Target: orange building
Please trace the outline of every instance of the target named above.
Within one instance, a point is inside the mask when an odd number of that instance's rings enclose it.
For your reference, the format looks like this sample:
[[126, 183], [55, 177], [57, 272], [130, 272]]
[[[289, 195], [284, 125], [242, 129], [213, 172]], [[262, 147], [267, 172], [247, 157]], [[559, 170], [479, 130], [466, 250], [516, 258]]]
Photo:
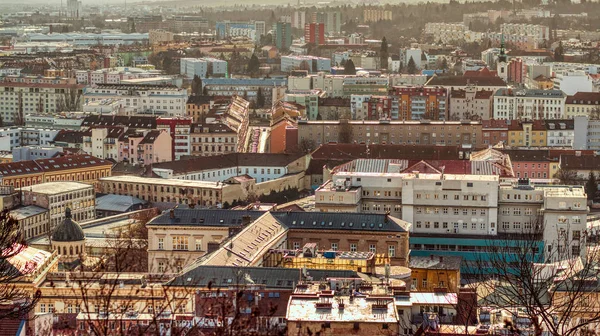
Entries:
[[13, 186], [17, 188], [48, 182], [62, 181], [95, 182], [100, 178], [111, 176], [112, 162], [94, 157], [89, 155], [73, 155], [69, 156], [7, 163], [0, 164], [0, 176], [2, 180], [1, 184]]
[[446, 88], [442, 87], [402, 86], [404, 87], [394, 87], [395, 94], [398, 98], [398, 120], [418, 120], [422, 119], [437, 120], [445, 120], [447, 117], [447, 103], [448, 93]]
[[270, 153], [293, 153], [297, 151], [298, 137], [298, 129], [296, 123], [288, 118], [280, 118], [279, 120], [273, 123], [271, 127], [270, 142]]
[[190, 96], [186, 104], [186, 115], [192, 118], [192, 123], [204, 123], [204, 118], [210, 109], [213, 105], [213, 97], [205, 96]]

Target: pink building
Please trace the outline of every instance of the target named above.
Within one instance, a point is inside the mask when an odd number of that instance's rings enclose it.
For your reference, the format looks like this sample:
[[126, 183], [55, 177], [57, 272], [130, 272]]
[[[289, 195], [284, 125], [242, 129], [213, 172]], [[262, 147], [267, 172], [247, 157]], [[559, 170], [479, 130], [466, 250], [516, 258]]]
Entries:
[[142, 132], [132, 130], [125, 133], [119, 140], [119, 160], [134, 163], [146, 164], [171, 161], [172, 159], [172, 139], [167, 130], [153, 130]]
[[524, 67], [523, 62], [521, 58], [517, 58], [515, 59], [511, 59], [511, 60], [508, 65], [508, 82], [513, 83], [523, 83], [524, 77], [523, 75], [524, 71]]

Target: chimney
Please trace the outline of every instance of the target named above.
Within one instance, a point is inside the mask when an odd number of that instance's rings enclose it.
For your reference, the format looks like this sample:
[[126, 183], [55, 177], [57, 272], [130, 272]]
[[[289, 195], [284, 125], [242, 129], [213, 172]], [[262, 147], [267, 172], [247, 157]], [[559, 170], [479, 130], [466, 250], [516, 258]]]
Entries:
[[174, 209], [170, 209], [169, 212], [170, 214], [169, 215], [170, 219], [174, 219], [175, 218]]
[[414, 174], [416, 178], [419, 178], [419, 171], [413, 171], [412, 173]]
[[443, 262], [443, 256], [439, 256], [439, 261], [442, 262]]
[[430, 256], [430, 260], [434, 260], [434, 256], [432, 253]]

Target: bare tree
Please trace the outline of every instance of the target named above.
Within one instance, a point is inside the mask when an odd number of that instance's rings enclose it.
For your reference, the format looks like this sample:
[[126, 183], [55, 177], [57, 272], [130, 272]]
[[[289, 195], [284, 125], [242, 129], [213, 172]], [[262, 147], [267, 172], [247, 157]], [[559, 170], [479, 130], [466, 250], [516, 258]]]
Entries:
[[15, 264], [13, 258], [18, 255], [27, 247], [25, 241], [19, 222], [10, 216], [7, 210], [0, 212], [0, 248], [1, 252], [0, 257], [0, 303], [12, 306], [16, 309], [0, 310], [0, 319], [7, 318], [22, 318], [27, 317], [29, 313], [35, 306], [40, 297], [39, 290], [32, 294], [17, 283], [20, 278], [27, 274], [29, 270], [33, 269], [37, 266], [35, 261], [29, 261], [24, 264]]
[[559, 180], [561, 184], [568, 185], [573, 185], [578, 184], [579, 180], [576, 172], [572, 170], [568, 170], [560, 169], [555, 173], [554, 178], [555, 178]]
[[[519, 232], [505, 233], [487, 244], [477, 260], [467, 263], [473, 282], [485, 305], [506, 313], [514, 317], [510, 327], [519, 330], [528, 329], [535, 335], [575, 335], [587, 328], [596, 324], [600, 319], [600, 311], [596, 309], [583, 313], [584, 302], [591, 302], [600, 288], [599, 276], [600, 271], [597, 267], [597, 252], [590, 252], [585, 259], [579, 256], [580, 248], [585, 246], [586, 233], [573, 231], [573, 237], [568, 237], [569, 230], [559, 230], [558, 235], [558, 243], [545, 245], [543, 239], [544, 226], [549, 224], [540, 220], [532, 224], [530, 229], [525, 229]], [[528, 321], [526, 325], [517, 325], [517, 319]]]
[[68, 111], [66, 112], [76, 111], [80, 110], [81, 106], [82, 96], [82, 90], [76, 85], [71, 85], [70, 87], [63, 89], [59, 96], [57, 98], [56, 105], [56, 111], [61, 112]]
[[301, 153], [309, 153], [313, 151], [316, 147], [316, 144], [314, 140], [304, 138], [299, 141], [298, 147]]

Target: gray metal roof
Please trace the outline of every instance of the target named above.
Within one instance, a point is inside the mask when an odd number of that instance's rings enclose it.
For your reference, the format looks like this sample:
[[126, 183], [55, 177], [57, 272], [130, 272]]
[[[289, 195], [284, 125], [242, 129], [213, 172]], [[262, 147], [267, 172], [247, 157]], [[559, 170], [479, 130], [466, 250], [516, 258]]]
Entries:
[[242, 224], [244, 217], [248, 216], [252, 221], [264, 214], [264, 211], [230, 210], [198, 209], [174, 209], [174, 218], [171, 219], [170, 210], [166, 210], [160, 215], [151, 220], [147, 225], [162, 225], [185, 226], [208, 226], [237, 227]]
[[[300, 279], [300, 269], [282, 268], [251, 267], [215, 266], [197, 266], [172, 279], [168, 284], [174, 286], [201, 287], [207, 287], [210, 281], [212, 287], [226, 287], [244, 284], [263, 284], [267, 288], [293, 289]], [[359, 274], [355, 271], [343, 270], [318, 270], [308, 269], [308, 275], [316, 281], [328, 278], [358, 278]]]
[[96, 198], [96, 210], [113, 211], [121, 212], [125, 212], [129, 211], [132, 206], [141, 204], [145, 204], [146, 202], [138, 198], [131, 196], [111, 194], [106, 194]]
[[372, 231], [395, 232], [406, 232], [408, 223], [394, 217], [388, 216], [384, 214], [346, 213], [337, 212], [333, 213], [317, 212], [273, 212], [272, 214], [281, 224], [286, 226], [290, 229], [323, 230], [349, 230]]

